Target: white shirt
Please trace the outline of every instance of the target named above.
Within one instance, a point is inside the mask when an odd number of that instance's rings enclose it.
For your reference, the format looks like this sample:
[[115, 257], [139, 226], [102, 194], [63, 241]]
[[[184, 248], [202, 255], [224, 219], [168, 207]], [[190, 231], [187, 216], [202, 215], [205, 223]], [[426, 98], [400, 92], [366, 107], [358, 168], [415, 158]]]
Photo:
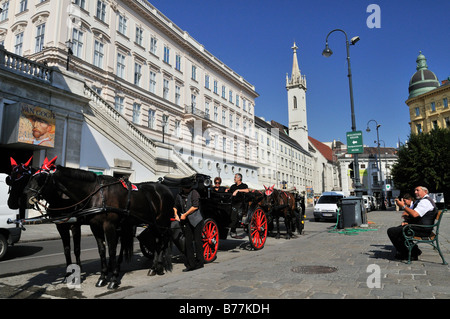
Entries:
[[425, 198], [428, 197], [429, 197], [428, 194], [421, 199], [417, 205], [414, 210], [422, 217], [428, 212], [434, 209], [434, 208], [430, 201]]

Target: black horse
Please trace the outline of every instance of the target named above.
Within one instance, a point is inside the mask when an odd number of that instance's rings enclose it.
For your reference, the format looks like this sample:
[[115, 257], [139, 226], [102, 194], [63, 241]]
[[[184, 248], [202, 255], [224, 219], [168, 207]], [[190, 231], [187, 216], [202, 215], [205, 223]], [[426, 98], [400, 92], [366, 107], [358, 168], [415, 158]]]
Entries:
[[[8, 205], [10, 209], [19, 209], [20, 220], [25, 218], [25, 210], [27, 206], [25, 196], [23, 196], [23, 192], [32, 175], [38, 170], [30, 165], [32, 157], [25, 163], [18, 164], [12, 157], [11, 160], [12, 171], [7, 179], [7, 183], [10, 187], [8, 201]], [[76, 264], [81, 267], [81, 223], [77, 222], [65, 222], [63, 223], [55, 223], [59, 234], [62, 240], [66, 263], [66, 267], [72, 264], [71, 249], [70, 234], [72, 231], [72, 234]], [[50, 161], [46, 158], [42, 166], [43, 169], [49, 165], [51, 166], [56, 159], [56, 157]], [[60, 205], [71, 205], [70, 198]], [[65, 276], [63, 282], [66, 282], [67, 277], [72, 274], [69, 271]]]
[[[46, 212], [51, 218], [60, 219], [76, 218], [84, 224], [89, 224], [98, 244], [101, 266], [101, 274], [96, 286], [106, 286], [109, 269], [112, 273], [108, 288], [113, 289], [119, 287], [119, 269], [123, 254], [128, 261], [133, 253], [133, 242], [135, 226], [145, 224], [153, 231], [155, 239], [155, 251], [153, 265], [157, 273], [161, 273], [161, 269], [168, 271], [172, 270], [171, 258], [170, 219], [173, 215], [174, 197], [168, 188], [158, 183], [147, 182], [134, 185], [135, 191], [132, 184], [124, 180], [104, 175], [99, 176], [92, 172], [58, 166], [36, 172], [30, 179], [24, 193], [28, 203], [36, 203], [43, 198], [50, 204]], [[121, 249], [118, 261], [116, 257], [119, 238], [121, 243]], [[109, 263], [107, 265], [105, 239], [108, 243]], [[62, 204], [68, 198], [75, 204], [69, 205]]]
[[283, 216], [284, 220], [286, 229], [286, 239], [290, 239], [293, 235], [292, 229], [294, 228], [293, 223], [296, 217], [295, 212], [296, 204], [294, 196], [291, 195], [281, 190], [275, 189], [274, 190], [274, 186], [268, 187], [264, 185], [265, 189], [265, 196], [262, 202], [262, 206], [266, 207], [268, 213], [269, 219], [269, 223], [273, 224], [273, 220], [275, 220], [277, 229], [276, 239], [280, 238], [279, 218]]

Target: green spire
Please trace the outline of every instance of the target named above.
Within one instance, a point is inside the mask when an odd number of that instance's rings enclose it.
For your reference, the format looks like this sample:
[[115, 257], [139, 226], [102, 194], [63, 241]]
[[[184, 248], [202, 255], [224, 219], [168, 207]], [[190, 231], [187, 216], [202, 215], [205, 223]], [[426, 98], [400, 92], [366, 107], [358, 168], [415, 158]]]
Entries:
[[419, 70], [428, 69], [425, 56], [423, 55], [421, 51], [419, 51], [419, 55], [416, 60], [417, 64], [416, 70]]

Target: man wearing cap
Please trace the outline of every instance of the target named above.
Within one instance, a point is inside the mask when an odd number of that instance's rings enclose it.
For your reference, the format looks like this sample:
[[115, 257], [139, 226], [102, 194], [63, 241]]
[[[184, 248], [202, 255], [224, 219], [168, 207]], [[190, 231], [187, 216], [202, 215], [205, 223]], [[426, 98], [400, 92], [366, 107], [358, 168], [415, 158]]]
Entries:
[[[409, 208], [403, 200], [397, 200], [396, 203], [405, 211], [403, 215], [408, 224], [427, 225], [433, 225], [438, 210], [433, 200], [429, 197], [427, 188], [422, 186], [417, 186], [414, 191], [416, 198], [416, 202]], [[405, 240], [403, 234], [403, 225], [395, 227], [391, 227], [386, 231], [397, 252], [395, 258], [402, 260], [408, 258], [408, 251], [405, 244]], [[416, 236], [425, 237], [430, 235], [432, 230], [431, 228], [423, 229], [417, 227], [411, 226]], [[412, 254], [411, 256], [412, 260], [417, 260], [421, 252], [417, 245], [412, 250]]]
[[194, 270], [203, 267], [204, 263], [202, 238], [203, 218], [199, 209], [200, 197], [199, 193], [193, 188], [193, 182], [186, 179], [181, 186], [182, 190], [176, 197], [174, 210], [175, 212], [175, 219], [180, 220], [185, 236], [185, 267], [184, 272]]

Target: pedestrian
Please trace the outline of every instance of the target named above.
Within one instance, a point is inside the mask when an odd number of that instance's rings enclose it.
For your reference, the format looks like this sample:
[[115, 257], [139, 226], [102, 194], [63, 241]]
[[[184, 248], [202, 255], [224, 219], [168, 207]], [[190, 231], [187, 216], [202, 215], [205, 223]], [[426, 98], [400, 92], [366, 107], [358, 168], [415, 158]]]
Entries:
[[187, 180], [182, 182], [180, 193], [176, 197], [174, 210], [176, 218], [180, 220], [185, 237], [185, 247], [184, 251], [186, 268], [182, 271], [190, 271], [204, 267], [203, 245], [202, 240], [203, 218], [199, 209], [200, 200], [200, 196], [197, 190], [193, 189], [193, 183]]
[[[427, 188], [422, 186], [417, 186], [414, 191], [416, 200], [411, 206], [407, 206], [408, 200], [399, 200], [397, 203], [404, 212], [403, 216], [406, 222], [411, 225], [413, 224], [422, 225], [433, 225], [438, 210], [433, 200], [429, 197]], [[392, 227], [387, 230], [388, 237], [389, 237], [396, 250], [395, 258], [401, 260], [408, 259], [408, 250], [405, 244], [405, 239], [403, 233], [404, 224], [400, 225], [401, 226]], [[431, 234], [432, 229], [427, 229], [411, 226], [411, 228], [416, 236], [425, 237]], [[422, 253], [416, 244], [411, 251], [411, 260], [418, 260], [418, 256]]]
[[236, 230], [238, 223], [238, 214], [239, 210], [242, 210], [243, 203], [244, 199], [244, 195], [241, 193], [249, 193], [248, 185], [242, 182], [242, 176], [240, 173], [236, 173], [234, 179], [235, 183], [226, 191], [231, 192], [233, 197], [232, 200], [232, 209], [231, 213], [230, 236], [237, 239], [242, 239], [242, 236], [238, 236]]

